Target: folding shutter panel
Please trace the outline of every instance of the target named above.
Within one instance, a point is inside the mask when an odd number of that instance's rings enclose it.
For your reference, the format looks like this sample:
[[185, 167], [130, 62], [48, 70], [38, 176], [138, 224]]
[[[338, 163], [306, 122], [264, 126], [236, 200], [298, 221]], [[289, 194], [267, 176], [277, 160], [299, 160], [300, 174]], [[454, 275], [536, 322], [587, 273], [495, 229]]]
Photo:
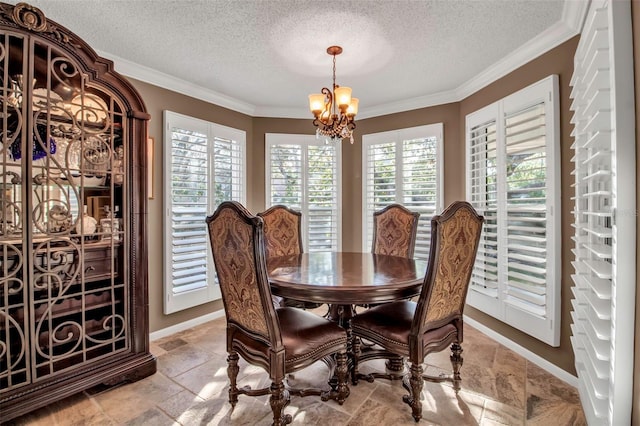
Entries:
[[505, 116], [506, 185], [507, 273], [505, 301], [516, 306], [520, 309], [540, 317], [546, 317], [547, 283], [547, 253], [552, 252], [547, 246], [547, 197], [546, 178], [547, 172], [545, 128], [545, 104], [543, 102]]
[[308, 251], [338, 251], [338, 245], [339, 214], [338, 207], [338, 162], [336, 152], [340, 145], [309, 145], [308, 150], [308, 157], [307, 162], [308, 166], [307, 177], [307, 201]]
[[367, 251], [371, 249], [372, 241], [373, 219], [373, 213], [383, 208], [388, 205], [396, 202], [396, 176], [397, 172], [396, 153], [396, 142], [391, 142], [379, 143], [373, 142], [367, 146], [365, 159], [366, 163], [365, 167], [366, 173], [366, 187], [365, 192], [366, 196], [364, 213], [365, 217], [362, 219], [366, 221], [366, 235], [363, 250]]
[[469, 200], [479, 214], [483, 215], [485, 220], [470, 284], [471, 293], [476, 292], [492, 298], [498, 299], [498, 200], [497, 159], [496, 120], [494, 119], [483, 123], [475, 125], [469, 129], [468, 141], [469, 145], [469, 152], [468, 171], [470, 184], [469, 191]]
[[424, 137], [402, 141], [402, 204], [412, 211], [420, 213], [417, 234], [414, 257], [428, 259], [430, 246], [431, 218], [438, 213], [439, 204], [438, 200], [439, 196], [438, 181], [439, 168], [438, 159], [438, 137]]
[[[208, 138], [205, 129], [191, 130], [180, 127], [171, 127], [171, 135], [169, 181], [170, 206], [168, 213], [170, 232], [168, 239], [170, 258], [167, 265], [172, 296], [176, 296], [200, 289], [205, 289], [208, 285], [207, 279], [208, 243], [204, 218], [207, 212], [209, 193], [208, 182], [209, 178], [208, 159]], [[182, 309], [172, 305], [170, 312]]]
[[303, 172], [302, 145], [284, 144], [281, 145], [275, 144], [270, 146], [270, 154], [269, 158], [270, 166], [270, 174], [269, 178], [270, 184], [270, 205], [282, 204], [296, 210], [301, 210], [302, 206]]

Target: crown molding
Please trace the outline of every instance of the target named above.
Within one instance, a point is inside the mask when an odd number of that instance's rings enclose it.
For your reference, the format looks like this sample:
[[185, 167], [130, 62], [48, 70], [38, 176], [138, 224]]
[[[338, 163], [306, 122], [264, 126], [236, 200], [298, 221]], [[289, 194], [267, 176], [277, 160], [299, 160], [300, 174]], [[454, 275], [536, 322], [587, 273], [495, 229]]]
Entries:
[[503, 59], [494, 64], [478, 75], [460, 86], [456, 89], [457, 101], [460, 101], [471, 95], [552, 49], [579, 33], [570, 28], [563, 22], [559, 22], [520, 47]]
[[98, 55], [113, 61], [116, 71], [125, 76], [132, 78], [163, 88], [217, 105], [225, 108], [252, 116], [254, 116], [256, 107], [250, 104], [201, 86], [161, 72], [151, 68], [103, 51], [97, 51]]
[[411, 98], [404, 100], [371, 107], [364, 108], [358, 114], [358, 119], [370, 118], [402, 112], [423, 108], [445, 104], [458, 101], [456, 92], [452, 90], [453, 91], [445, 91], [423, 96]]
[[562, 17], [562, 22], [566, 23], [566, 25], [577, 33], [581, 33], [591, 1], [592, 0], [565, 0]]
[[[580, 33], [591, 0], [566, 0], [564, 4], [562, 20], [520, 47], [504, 58], [455, 89], [376, 106], [361, 108], [357, 118], [361, 119], [370, 118], [460, 101], [471, 95]], [[164, 73], [103, 51], [97, 51], [99, 55], [113, 61], [116, 69], [121, 74], [160, 87], [170, 90], [254, 117], [309, 119], [309, 111], [305, 108], [292, 108], [256, 106]]]

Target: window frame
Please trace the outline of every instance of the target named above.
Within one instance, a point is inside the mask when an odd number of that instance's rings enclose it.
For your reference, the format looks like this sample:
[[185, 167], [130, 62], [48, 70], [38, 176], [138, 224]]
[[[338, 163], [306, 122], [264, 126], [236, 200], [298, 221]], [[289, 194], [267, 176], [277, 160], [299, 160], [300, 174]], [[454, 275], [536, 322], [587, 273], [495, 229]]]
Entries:
[[[273, 133], [265, 133], [265, 209], [272, 207], [271, 168], [271, 155], [272, 147], [276, 145], [299, 145], [302, 151], [301, 156], [302, 171], [301, 194], [301, 205], [299, 210], [302, 214], [301, 228], [303, 247], [303, 251], [307, 252], [315, 250], [310, 249], [309, 234], [310, 236], [309, 220], [308, 179], [308, 163], [309, 153], [308, 148], [311, 146], [323, 146], [329, 144], [323, 139], [318, 139], [315, 135], [297, 134]], [[331, 249], [331, 251], [342, 251], [342, 245], [342, 142], [332, 142], [328, 145], [335, 145], [336, 173], [336, 184], [335, 193], [338, 200], [334, 209], [335, 213], [336, 227], [336, 246]], [[287, 206], [297, 210], [297, 206]]]
[[[497, 274], [498, 288], [496, 297], [475, 290], [470, 286], [467, 301], [469, 305], [519, 330], [524, 332], [549, 345], [556, 347], [560, 345], [561, 317], [561, 212], [560, 135], [559, 112], [559, 83], [557, 75], [551, 75], [543, 79], [466, 116], [465, 122], [466, 196], [468, 200], [474, 200], [471, 135], [474, 129], [494, 119], [496, 127], [497, 184]], [[546, 240], [545, 275], [545, 316], [536, 315], [508, 301], [507, 289], [508, 257], [509, 244], [508, 240], [509, 232], [507, 228], [507, 218], [506, 131], [505, 121], [512, 113], [543, 103], [545, 112], [545, 188], [546, 192], [545, 207], [545, 236]], [[478, 211], [483, 215], [483, 208], [471, 201]], [[487, 223], [483, 227], [483, 239]]]
[[[221, 295], [220, 287], [218, 283], [205, 222], [205, 217], [213, 213], [216, 208], [214, 184], [215, 178], [215, 167], [210, 167], [214, 160], [214, 142], [216, 138], [237, 141], [239, 150], [240, 166], [239, 199], [234, 200], [246, 205], [247, 181], [246, 131], [241, 130], [170, 111], [164, 109], [163, 114], [164, 131], [163, 168], [163, 227], [163, 275], [164, 313], [169, 314], [220, 299]], [[172, 128], [180, 128], [185, 130], [196, 131], [207, 136], [208, 181], [207, 192], [213, 195], [208, 197], [207, 202], [206, 212], [202, 219], [203, 233], [206, 239], [207, 260], [206, 267], [206, 284], [197, 288], [180, 292], [174, 292], [172, 273], [172, 229], [171, 214], [173, 207], [171, 195], [172, 139]]]
[[[435, 123], [424, 125], [390, 131], [381, 132], [363, 135], [362, 140], [362, 242], [362, 252], [370, 251], [373, 231], [373, 214], [376, 209], [369, 206], [368, 163], [368, 149], [374, 145], [396, 143], [395, 162], [396, 169], [395, 184], [396, 190], [394, 203], [402, 204], [410, 210], [417, 211], [413, 206], [404, 203], [404, 188], [402, 182], [403, 177], [402, 149], [398, 150], [397, 146], [408, 140], [436, 137], [436, 190], [434, 215], [439, 213], [443, 210], [444, 188], [443, 170], [444, 166], [444, 140], [443, 123]], [[416, 240], [416, 245], [421, 242], [430, 242], [430, 224], [431, 217], [421, 211], [418, 234]], [[417, 249], [414, 257], [428, 259], [428, 254], [420, 257]], [[421, 234], [420, 228], [428, 227], [429, 229]], [[403, 188], [399, 192], [398, 188]]]

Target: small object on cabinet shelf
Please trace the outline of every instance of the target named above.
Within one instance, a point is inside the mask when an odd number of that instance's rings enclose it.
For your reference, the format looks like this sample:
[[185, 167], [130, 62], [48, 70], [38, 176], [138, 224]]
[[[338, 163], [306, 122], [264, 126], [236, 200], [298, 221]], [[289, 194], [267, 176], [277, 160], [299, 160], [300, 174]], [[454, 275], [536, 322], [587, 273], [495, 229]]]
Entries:
[[86, 204], [83, 207], [83, 211], [82, 215], [78, 219], [76, 226], [76, 230], [77, 234], [85, 236], [90, 236], [95, 233], [97, 225], [97, 221], [95, 218], [88, 214], [88, 208]]
[[112, 236], [113, 230], [112, 215], [110, 209], [107, 204], [104, 208], [106, 217], [102, 218], [100, 221], [100, 226], [102, 235], [101, 240], [111, 240], [113, 235]]
[[112, 175], [113, 183], [117, 185], [123, 184], [124, 178], [124, 161], [123, 163], [124, 155], [124, 149], [121, 145], [115, 148], [114, 158], [112, 165]]

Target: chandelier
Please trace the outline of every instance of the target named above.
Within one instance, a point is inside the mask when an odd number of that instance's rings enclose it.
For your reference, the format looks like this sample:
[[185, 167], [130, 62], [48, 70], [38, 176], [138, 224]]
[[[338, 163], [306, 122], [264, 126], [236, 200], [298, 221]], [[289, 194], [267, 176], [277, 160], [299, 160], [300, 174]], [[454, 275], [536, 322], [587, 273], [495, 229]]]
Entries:
[[313, 124], [317, 127], [316, 133], [317, 137], [323, 136], [332, 142], [336, 142], [348, 137], [353, 144], [353, 131], [356, 126], [354, 119], [358, 111], [358, 98], [351, 98], [352, 89], [348, 87], [341, 87], [336, 84], [336, 56], [342, 53], [342, 48], [339, 46], [331, 46], [327, 48], [327, 53], [333, 56], [333, 86], [331, 91], [326, 87], [322, 89], [320, 94], [313, 94], [309, 95], [309, 107], [314, 116]]

